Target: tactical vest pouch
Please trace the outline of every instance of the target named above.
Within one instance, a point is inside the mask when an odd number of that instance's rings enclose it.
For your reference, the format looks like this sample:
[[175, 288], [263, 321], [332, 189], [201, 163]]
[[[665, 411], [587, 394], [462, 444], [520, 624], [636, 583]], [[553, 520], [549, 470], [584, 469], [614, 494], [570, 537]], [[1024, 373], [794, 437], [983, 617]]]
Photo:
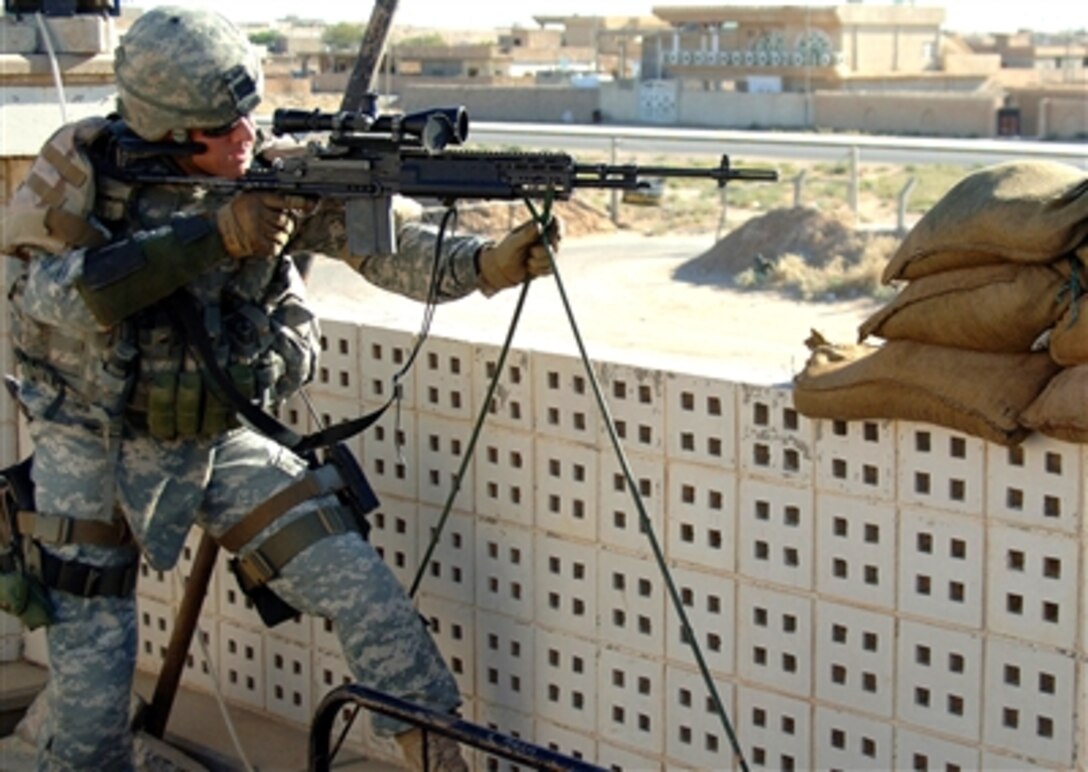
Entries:
[[177, 432], [177, 402], [178, 378], [176, 374], [170, 373], [156, 373], [148, 390], [148, 401], [147, 424], [148, 430], [152, 437], [159, 440], [169, 441], [175, 439]]
[[47, 592], [37, 579], [26, 572], [22, 552], [22, 542], [17, 525], [17, 516], [19, 511], [34, 511], [33, 486], [31, 476], [32, 456], [17, 464], [0, 471], [0, 609], [20, 619], [27, 628], [33, 630], [52, 621], [53, 609]]
[[178, 436], [183, 439], [195, 438], [200, 433], [204, 386], [201, 374], [196, 372], [182, 372], [178, 379], [176, 410], [176, 426]]

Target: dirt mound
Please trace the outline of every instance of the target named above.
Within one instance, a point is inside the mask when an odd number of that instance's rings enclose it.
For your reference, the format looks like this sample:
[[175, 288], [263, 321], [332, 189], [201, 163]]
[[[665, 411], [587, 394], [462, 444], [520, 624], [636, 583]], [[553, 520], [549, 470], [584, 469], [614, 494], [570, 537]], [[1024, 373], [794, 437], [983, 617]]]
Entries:
[[[530, 213], [523, 202], [498, 202], [465, 203], [458, 206], [457, 231], [461, 233], [472, 233], [497, 240], [519, 224], [530, 218]], [[554, 203], [553, 209], [563, 222], [564, 233], [568, 238], [616, 231], [617, 227], [612, 223], [607, 213], [577, 199]], [[427, 208], [424, 215], [425, 221], [436, 224], [440, 222], [445, 210], [440, 208]]]
[[849, 221], [849, 215], [840, 216], [805, 207], [772, 210], [760, 217], [754, 218], [730, 233], [706, 252], [679, 267], [675, 274], [676, 279], [697, 283], [731, 279], [744, 271], [766, 269], [784, 255], [799, 255], [809, 267], [825, 267], [838, 257], [849, 263], [858, 261], [864, 253], [869, 240], [865, 234], [855, 231]]

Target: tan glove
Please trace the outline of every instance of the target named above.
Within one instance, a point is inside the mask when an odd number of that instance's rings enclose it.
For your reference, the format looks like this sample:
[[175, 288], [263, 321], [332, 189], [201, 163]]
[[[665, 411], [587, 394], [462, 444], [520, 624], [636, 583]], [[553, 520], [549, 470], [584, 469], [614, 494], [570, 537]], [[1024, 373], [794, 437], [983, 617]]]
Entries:
[[[499, 243], [486, 246], [480, 251], [478, 286], [484, 294], [490, 296], [503, 289], [519, 285], [527, 278], [550, 274], [551, 262], [539, 227], [535, 221], [528, 221], [514, 229]], [[553, 251], [557, 251], [562, 237], [562, 223], [558, 217], [553, 216], [547, 228], [546, 238]]]
[[304, 204], [296, 197], [264, 192], [243, 192], [236, 195], [215, 213], [218, 229], [228, 253], [235, 258], [255, 257], [262, 258], [275, 256], [281, 252], [294, 232], [297, 219]]

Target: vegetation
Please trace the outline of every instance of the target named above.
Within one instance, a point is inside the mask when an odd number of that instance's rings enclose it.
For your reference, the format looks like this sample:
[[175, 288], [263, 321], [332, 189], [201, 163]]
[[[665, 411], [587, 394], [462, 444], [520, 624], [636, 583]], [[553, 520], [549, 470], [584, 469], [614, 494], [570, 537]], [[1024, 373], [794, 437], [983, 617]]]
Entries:
[[287, 39], [285, 35], [279, 32], [272, 30], [265, 30], [250, 34], [248, 39], [253, 44], [266, 47], [270, 53], [285, 53], [287, 46]]
[[326, 28], [322, 36], [322, 40], [332, 51], [348, 51], [356, 49], [365, 32], [365, 25], [346, 22], [339, 22]]

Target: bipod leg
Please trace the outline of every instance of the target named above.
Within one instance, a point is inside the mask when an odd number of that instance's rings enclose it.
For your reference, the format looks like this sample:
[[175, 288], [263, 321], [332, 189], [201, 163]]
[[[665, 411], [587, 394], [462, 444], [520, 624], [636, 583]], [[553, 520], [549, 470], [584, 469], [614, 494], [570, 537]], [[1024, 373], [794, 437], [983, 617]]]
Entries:
[[220, 545], [205, 532], [202, 537], [195, 556], [164, 661], [156, 685], [152, 701], [145, 714], [144, 729], [149, 735], [162, 739], [176, 694], [192, 639], [215, 565]]

